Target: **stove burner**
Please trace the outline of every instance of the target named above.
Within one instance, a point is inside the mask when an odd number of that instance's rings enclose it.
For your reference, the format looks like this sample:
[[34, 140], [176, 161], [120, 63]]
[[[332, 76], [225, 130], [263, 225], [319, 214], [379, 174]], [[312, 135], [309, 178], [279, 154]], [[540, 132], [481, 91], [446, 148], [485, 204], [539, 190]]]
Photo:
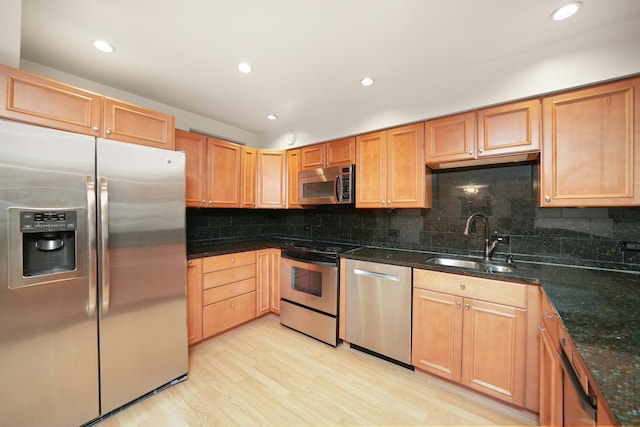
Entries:
[[357, 246], [347, 245], [337, 245], [332, 243], [320, 242], [311, 242], [289, 241], [282, 244], [283, 249], [294, 249], [300, 251], [331, 255], [336, 255], [343, 252], [357, 248]]

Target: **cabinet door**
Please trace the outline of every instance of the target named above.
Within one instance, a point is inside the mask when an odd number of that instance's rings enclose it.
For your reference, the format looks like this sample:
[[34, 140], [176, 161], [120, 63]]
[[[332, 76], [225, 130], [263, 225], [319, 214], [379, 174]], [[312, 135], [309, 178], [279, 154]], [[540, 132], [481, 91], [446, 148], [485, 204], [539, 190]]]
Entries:
[[461, 373], [462, 337], [462, 304], [463, 298], [447, 294], [414, 288], [413, 305], [412, 363], [415, 367], [453, 381], [459, 381]]
[[563, 383], [561, 362], [558, 351], [552, 340], [552, 336], [546, 328], [540, 327], [540, 380], [539, 424], [546, 426], [557, 426], [562, 425], [563, 419]]
[[[396, 128], [388, 131], [387, 138], [387, 171], [386, 175], [387, 181], [387, 197], [386, 208], [422, 208], [427, 207], [425, 190], [427, 170], [425, 166], [423, 137], [424, 133], [424, 123], [420, 123], [412, 125]], [[357, 181], [359, 185], [363, 182]]]
[[355, 137], [350, 137], [325, 143], [326, 149], [326, 166], [330, 167], [341, 164], [351, 164], [355, 163]]
[[261, 316], [270, 312], [270, 294], [271, 262], [269, 250], [258, 250], [256, 253], [256, 316]]
[[541, 108], [539, 99], [533, 99], [479, 110], [477, 114], [478, 140], [478, 157], [488, 157], [540, 151], [540, 112]]
[[231, 208], [240, 206], [240, 198], [241, 158], [242, 146], [218, 139], [207, 137], [209, 164], [209, 174], [210, 178], [208, 183], [209, 193], [209, 198], [212, 202], [209, 206], [214, 207]]
[[189, 346], [202, 340], [202, 333], [203, 285], [203, 278], [202, 259], [195, 259], [187, 261], [187, 317], [188, 339]]
[[542, 102], [543, 120], [543, 135], [540, 171], [540, 206], [545, 207], [596, 206], [628, 206], [640, 204], [640, 95], [640, 79], [632, 79], [543, 98]]
[[316, 144], [307, 146], [300, 148], [301, 169], [309, 169], [320, 168], [325, 167], [326, 163], [325, 156], [325, 144]]
[[442, 163], [474, 159], [476, 158], [475, 146], [476, 128], [476, 112], [469, 112], [427, 121], [425, 123], [425, 152], [426, 164], [437, 167]]
[[117, 100], [105, 96], [104, 101], [104, 125], [103, 138], [166, 149], [174, 151], [175, 141], [175, 120], [173, 116], [144, 108]]
[[278, 314], [280, 313], [280, 272], [281, 250], [273, 248], [274, 249], [269, 249], [270, 253], [270, 263], [271, 267], [270, 276], [270, 295], [271, 299], [270, 304], [270, 308], [271, 312]]
[[286, 208], [286, 184], [285, 151], [279, 150], [258, 150], [258, 177], [257, 208]]
[[51, 80], [17, 69], [0, 65], [0, 116], [10, 119], [92, 136], [100, 136], [102, 120], [103, 96]]
[[287, 208], [301, 208], [298, 202], [298, 173], [300, 169], [301, 149], [287, 150]]
[[356, 136], [356, 208], [379, 208], [386, 206], [387, 156], [387, 135], [386, 131]]
[[206, 137], [199, 134], [176, 129], [175, 134], [175, 150], [185, 152], [186, 202], [186, 207], [206, 207], [206, 182], [207, 158], [207, 148]]
[[256, 184], [257, 154], [257, 150], [249, 147], [242, 147], [241, 174], [242, 175], [241, 182], [241, 207], [246, 208], [255, 208], [256, 204]]
[[465, 298], [464, 303], [462, 369], [461, 383], [476, 390], [518, 406], [522, 406], [524, 401], [526, 353], [526, 311], [521, 309]]

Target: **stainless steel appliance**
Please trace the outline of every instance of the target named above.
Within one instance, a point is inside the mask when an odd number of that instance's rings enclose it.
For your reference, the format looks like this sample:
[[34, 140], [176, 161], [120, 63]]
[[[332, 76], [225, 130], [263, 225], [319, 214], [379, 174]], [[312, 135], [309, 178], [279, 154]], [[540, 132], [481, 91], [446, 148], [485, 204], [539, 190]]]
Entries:
[[411, 305], [412, 295], [411, 268], [407, 267], [347, 259], [346, 264], [346, 339], [352, 347], [380, 355], [410, 367], [411, 363]]
[[338, 254], [356, 248], [355, 246], [328, 244], [319, 242], [310, 242], [292, 241], [283, 245], [281, 253], [280, 288], [280, 323], [291, 328], [320, 340], [333, 346], [337, 346], [339, 273], [338, 266]]
[[184, 154], [10, 122], [0, 121], [0, 379], [0, 424], [10, 426], [67, 426], [80, 425], [100, 417], [164, 385], [186, 378], [188, 363], [186, 320], [184, 202]]
[[[563, 374], [563, 426], [595, 426], [597, 417], [597, 402], [596, 397], [588, 393], [588, 381], [586, 382], [587, 390], [584, 389], [577, 371], [573, 368], [572, 363], [563, 347], [560, 352], [560, 356], [562, 364]], [[583, 372], [586, 368], [582, 368]]]
[[354, 191], [354, 165], [348, 164], [346, 165], [305, 170], [299, 172], [298, 176], [299, 204], [304, 205], [350, 204], [354, 203], [355, 192]]

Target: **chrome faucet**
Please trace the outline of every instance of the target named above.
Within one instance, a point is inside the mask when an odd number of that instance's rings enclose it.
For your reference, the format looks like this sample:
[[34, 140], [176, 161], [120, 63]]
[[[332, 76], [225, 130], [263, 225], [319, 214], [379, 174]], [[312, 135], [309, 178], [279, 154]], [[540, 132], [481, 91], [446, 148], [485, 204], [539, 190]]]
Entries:
[[493, 251], [497, 247], [499, 242], [498, 239], [493, 240], [493, 242], [490, 242], [490, 227], [488, 218], [484, 215], [480, 213], [474, 213], [468, 217], [463, 233], [465, 236], [469, 236], [470, 226], [474, 223], [476, 218], [480, 218], [484, 221], [485, 227], [484, 257], [483, 258], [484, 261], [489, 261]]

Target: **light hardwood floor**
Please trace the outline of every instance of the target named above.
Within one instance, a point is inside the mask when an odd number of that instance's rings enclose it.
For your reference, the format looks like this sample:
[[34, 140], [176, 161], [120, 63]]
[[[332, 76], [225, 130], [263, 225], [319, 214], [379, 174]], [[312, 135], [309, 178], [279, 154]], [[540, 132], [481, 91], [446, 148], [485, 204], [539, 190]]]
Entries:
[[342, 345], [334, 348], [280, 325], [278, 316], [268, 315], [191, 348], [189, 379], [131, 406], [98, 424], [98, 427], [133, 426], [292, 426], [490, 425], [537, 425], [537, 418], [534, 414], [514, 408], [447, 382], [419, 372], [414, 372]]

